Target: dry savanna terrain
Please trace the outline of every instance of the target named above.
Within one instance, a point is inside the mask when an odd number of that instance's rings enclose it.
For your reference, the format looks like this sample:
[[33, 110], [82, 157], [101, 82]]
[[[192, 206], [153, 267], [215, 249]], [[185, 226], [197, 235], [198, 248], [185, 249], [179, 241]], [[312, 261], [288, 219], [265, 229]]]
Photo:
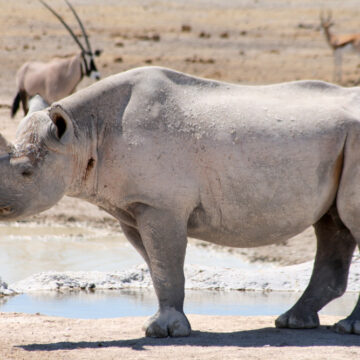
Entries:
[[[103, 77], [139, 66], [155, 65], [164, 66], [199, 76], [242, 84], [264, 84], [305, 79], [333, 80], [333, 57], [320, 26], [319, 15], [321, 11], [331, 10], [335, 24], [332, 29], [336, 33], [360, 33], [359, 22], [360, 8], [357, 0], [198, 0], [194, 1], [178, 0], [71, 0], [89, 33], [92, 48], [104, 50], [96, 62]], [[273, 357], [280, 359], [325, 359], [356, 358], [360, 356], [360, 338], [354, 335], [344, 336], [332, 333], [327, 327], [309, 331], [279, 330], [273, 328], [274, 317], [229, 317], [189, 316], [195, 333], [188, 339], [145, 339], [141, 330], [142, 318], [95, 320], [74, 320], [22, 314], [0, 314], [0, 359], [137, 359], [170, 358], [223, 359], [232, 358], [265, 359]], [[22, 0], [10, 1], [0, 0], [0, 132], [10, 139], [14, 139], [17, 126], [23, 115], [20, 111], [14, 119], [9, 117], [12, 100], [16, 93], [15, 76], [17, 70], [24, 62], [33, 60], [47, 61], [56, 56], [68, 56], [78, 51], [77, 46], [57, 19], [36, 0]], [[294, 239], [270, 247], [246, 250], [238, 250], [254, 261], [274, 261], [284, 265], [313, 259], [315, 248], [313, 233], [310, 229]], [[108, 226], [115, 231], [120, 230], [110, 216], [92, 206], [77, 200], [66, 198], [52, 209], [31, 219], [40, 222], [88, 222], [95, 226]], [[348, 52], [343, 57], [343, 86], [356, 86], [360, 78], [360, 58], [356, 53]], [[64, 1], [48, 0], [49, 4], [59, 11], [80, 36], [80, 31]], [[336, 319], [323, 316], [323, 324], [332, 324]], [[78, 88], [88, 86], [93, 81], [85, 78]]]

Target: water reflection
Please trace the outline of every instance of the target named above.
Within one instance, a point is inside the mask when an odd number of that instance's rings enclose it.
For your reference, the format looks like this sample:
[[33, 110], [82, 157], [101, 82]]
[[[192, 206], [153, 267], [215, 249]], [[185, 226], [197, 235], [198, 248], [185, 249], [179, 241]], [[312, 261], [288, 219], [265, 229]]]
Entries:
[[[0, 298], [0, 311], [9, 312], [39, 313], [48, 315], [72, 318], [82, 318], [86, 319], [97, 318], [108, 318], [130, 316], [150, 316], [156, 311], [157, 307], [156, 297], [153, 290], [141, 290], [100, 291], [90, 292], [81, 291], [63, 294], [55, 292], [19, 295], [12, 297]], [[227, 292], [186, 290], [185, 312], [189, 314], [228, 315], [242, 315], [246, 316], [265, 315], [279, 315], [291, 307], [299, 297], [301, 293], [279, 292], [271, 292], [267, 293], [257, 292], [243, 292], [231, 291]], [[354, 293], [347, 293], [341, 298], [336, 300], [322, 310], [321, 314], [345, 316], [350, 313], [356, 302], [358, 296]]]

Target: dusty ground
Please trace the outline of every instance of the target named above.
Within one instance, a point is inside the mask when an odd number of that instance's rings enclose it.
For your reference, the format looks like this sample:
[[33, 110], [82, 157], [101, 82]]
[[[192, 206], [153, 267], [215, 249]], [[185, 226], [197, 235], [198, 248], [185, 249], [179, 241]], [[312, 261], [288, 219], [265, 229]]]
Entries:
[[[332, 9], [335, 24], [334, 31], [339, 33], [358, 32], [359, 9], [357, 0], [302, 0], [234, 0], [230, 1], [212, 0], [187, 1], [183, 0], [133, 1], [118, 0], [88, 1], [72, 0], [88, 30], [93, 47], [105, 50], [97, 62], [100, 72], [105, 76], [137, 66], [150, 65], [161, 65], [200, 76], [246, 84], [260, 84], [314, 78], [331, 81], [333, 68], [332, 54], [319, 28], [319, 14], [321, 9]], [[335, 335], [325, 329], [313, 331], [280, 331], [273, 329], [273, 318], [237, 318], [192, 316], [194, 331], [193, 337], [183, 340], [145, 340], [139, 327], [144, 319], [82, 320], [51, 319], [46, 317], [2, 314], [0, 318], [0, 359], [111, 359], [126, 358], [130, 359], [171, 357], [216, 359], [221, 358], [269, 358], [275, 356], [281, 359], [312, 358], [321, 359], [354, 358], [360, 354], [358, 337]], [[9, 116], [9, 108], [16, 91], [14, 78], [17, 69], [27, 60], [48, 60], [54, 56], [75, 53], [77, 47], [56, 19], [35, 0], [0, 1], [0, 132], [10, 139], [14, 139], [16, 127], [21, 118], [20, 112], [13, 121]], [[274, 261], [284, 264], [297, 263], [314, 258], [315, 246], [312, 229], [282, 244], [258, 249], [238, 250], [254, 261]], [[78, 200], [66, 198], [53, 209], [35, 217], [38, 222], [89, 222], [97, 226], [108, 226], [117, 232], [118, 226], [108, 215], [94, 207]], [[356, 85], [360, 77], [358, 56], [348, 53], [343, 60], [343, 86]], [[63, 1], [48, 0], [50, 4], [62, 13], [70, 24], [75, 24]], [[85, 78], [79, 87], [86, 86], [92, 82]]]
[[327, 316], [322, 318], [323, 327], [315, 330], [295, 330], [277, 329], [273, 327], [274, 317], [226, 317], [193, 315], [189, 316], [193, 329], [192, 337], [173, 339], [154, 339], [144, 338], [140, 328], [145, 319], [141, 317], [132, 318], [89, 320], [66, 319], [34, 315], [10, 314], [0, 314], [0, 358], [8, 360], [17, 359], [35, 360], [44, 359], [68, 360], [77, 359], [115, 359], [123, 359], [133, 360], [146, 359], [268, 359], [275, 358], [279, 360], [298, 359], [322, 359], [326, 360], [355, 359], [360, 357], [359, 337], [355, 335], [339, 335], [326, 328], [338, 318]]

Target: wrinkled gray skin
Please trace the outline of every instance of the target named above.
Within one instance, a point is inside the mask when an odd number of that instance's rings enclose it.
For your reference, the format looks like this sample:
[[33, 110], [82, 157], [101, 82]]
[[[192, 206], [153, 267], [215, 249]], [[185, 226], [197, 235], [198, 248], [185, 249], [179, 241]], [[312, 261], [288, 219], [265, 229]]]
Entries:
[[[340, 87], [317, 81], [306, 81], [258, 87], [241, 86], [200, 79], [166, 69], [152, 67], [136, 69], [110, 77], [25, 118], [19, 126], [15, 145], [2, 143], [2, 149], [10, 153], [0, 157], [0, 219], [11, 220], [37, 213], [51, 207], [66, 194], [86, 200], [101, 207], [118, 219], [126, 236], [148, 263], [159, 303], [159, 310], [145, 325], [146, 336], [158, 337], [190, 335], [190, 325], [183, 312], [184, 290], [183, 266], [188, 236], [234, 247], [248, 247], [264, 245], [284, 240], [314, 224], [318, 242], [313, 274], [307, 289], [295, 305], [276, 320], [276, 327], [311, 328], [319, 326], [317, 312], [330, 301], [344, 293], [352, 254], [360, 239], [360, 90]], [[352, 314], [334, 326], [337, 332], [360, 333], [360, 305], [357, 304]]]

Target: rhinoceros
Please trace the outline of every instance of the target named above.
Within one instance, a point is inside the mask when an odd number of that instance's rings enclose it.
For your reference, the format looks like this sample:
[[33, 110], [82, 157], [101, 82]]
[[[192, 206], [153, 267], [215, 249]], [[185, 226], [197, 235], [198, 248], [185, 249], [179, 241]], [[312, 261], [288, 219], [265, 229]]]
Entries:
[[[183, 311], [185, 278], [183, 268], [188, 236], [231, 247], [251, 247], [269, 244], [287, 239], [313, 225], [317, 238], [317, 251], [312, 276], [305, 292], [292, 308], [276, 319], [275, 326], [282, 328], [313, 328], [319, 325], [318, 311], [329, 302], [344, 293], [353, 252], [360, 239], [360, 88], [345, 88], [319, 81], [303, 81], [261, 86], [245, 86], [203, 79], [160, 67], [144, 67], [130, 70], [107, 78], [24, 118], [18, 127], [15, 144], [1, 140], [0, 175], [0, 220], [13, 220], [41, 212], [55, 204], [65, 195], [85, 199], [110, 213], [120, 222], [123, 232], [148, 264], [160, 308], [144, 325], [145, 334], [152, 337], [185, 336], [190, 335], [191, 327]], [[334, 325], [335, 331], [360, 334], [360, 307], [359, 302], [350, 316]]]

